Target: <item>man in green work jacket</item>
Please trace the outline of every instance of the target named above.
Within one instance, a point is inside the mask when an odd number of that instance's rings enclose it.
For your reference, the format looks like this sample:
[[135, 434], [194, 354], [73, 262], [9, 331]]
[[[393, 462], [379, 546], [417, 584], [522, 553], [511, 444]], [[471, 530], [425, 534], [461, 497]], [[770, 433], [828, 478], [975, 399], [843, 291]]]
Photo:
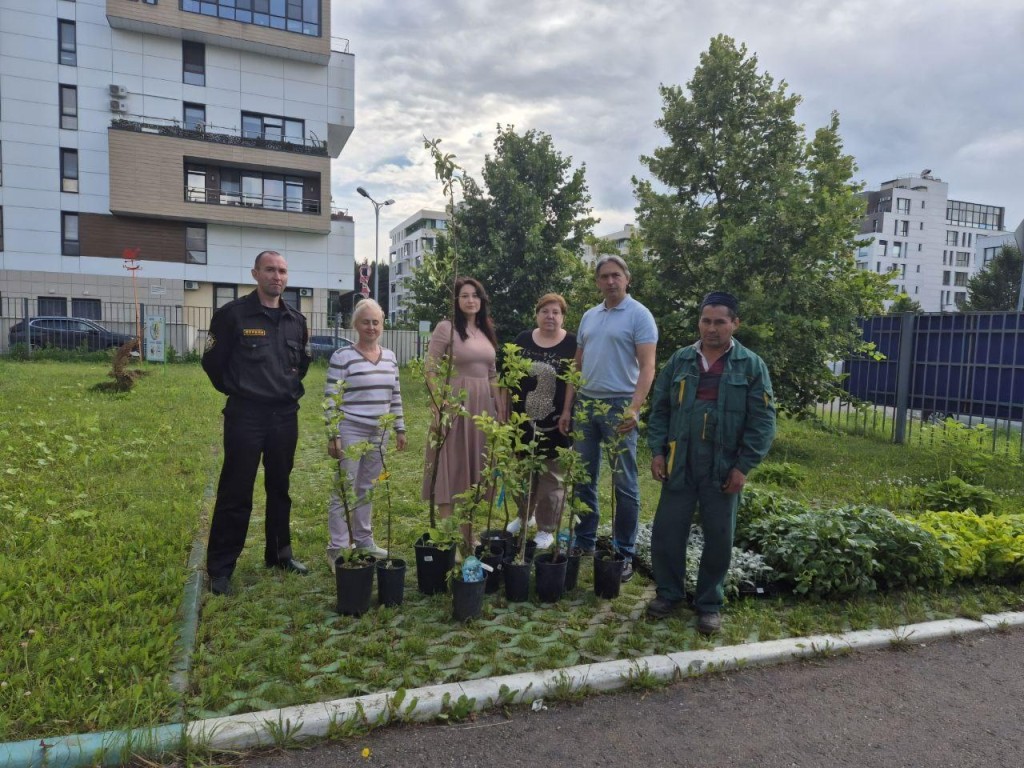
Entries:
[[675, 352], [656, 378], [648, 429], [654, 479], [664, 484], [653, 524], [651, 552], [657, 595], [647, 606], [647, 615], [658, 620], [673, 614], [685, 599], [686, 547], [695, 510], [699, 505], [705, 544], [698, 572], [695, 602], [699, 633], [709, 636], [720, 631], [725, 579], [730, 563], [739, 497], [749, 472], [761, 462], [769, 450], [775, 434], [775, 408], [769, 374], [762, 359], [732, 338], [739, 325], [737, 298], [725, 292], [711, 292], [702, 300], [698, 342]]

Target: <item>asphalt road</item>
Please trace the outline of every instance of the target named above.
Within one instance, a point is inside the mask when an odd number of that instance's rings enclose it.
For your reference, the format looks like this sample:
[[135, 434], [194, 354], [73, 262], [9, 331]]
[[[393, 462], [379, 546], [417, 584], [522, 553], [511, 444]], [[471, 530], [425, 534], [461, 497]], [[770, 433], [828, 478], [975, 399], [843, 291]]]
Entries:
[[246, 768], [433, 767], [662, 766], [748, 766], [760, 768], [858, 768], [1024, 766], [1024, 629], [978, 635], [931, 644], [792, 663], [687, 680], [666, 688], [590, 697], [575, 703], [545, 702], [547, 708], [536, 713], [527, 707], [477, 716], [473, 721], [455, 724], [393, 726], [342, 742], [323, 743], [306, 750], [278, 751], [252, 755], [240, 762]]

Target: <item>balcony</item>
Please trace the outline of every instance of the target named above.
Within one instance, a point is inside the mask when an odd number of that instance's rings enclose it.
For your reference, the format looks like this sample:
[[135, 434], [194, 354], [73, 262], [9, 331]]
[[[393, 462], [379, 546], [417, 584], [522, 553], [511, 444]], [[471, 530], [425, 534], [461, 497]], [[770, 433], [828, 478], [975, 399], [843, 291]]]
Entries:
[[177, 0], [152, 4], [119, 0], [106, 0], [106, 14], [109, 25], [113, 28], [180, 39], [186, 39], [213, 45], [249, 51], [277, 57], [326, 65], [330, 61], [332, 45], [330, 31], [330, 0], [320, 0], [320, 24], [319, 35], [311, 35], [210, 15], [182, 10]]
[[[161, 126], [117, 120], [108, 130], [110, 174], [110, 212], [118, 215], [213, 223], [323, 234], [330, 234], [330, 160], [321, 147], [285, 146], [289, 142], [269, 142], [274, 147], [258, 145], [261, 140], [221, 134], [219, 139], [210, 140], [216, 134], [167, 125]], [[302, 193], [285, 193], [283, 185], [279, 195], [240, 189], [222, 192], [212, 178], [205, 184], [187, 184], [185, 168], [197, 166], [265, 177], [297, 179], [303, 186]]]
[[237, 129], [217, 126], [202, 123], [193, 128], [183, 126], [177, 121], [142, 117], [138, 120], [127, 118], [116, 118], [111, 121], [111, 129], [137, 132], [253, 149], [298, 153], [324, 157], [328, 157], [327, 142], [312, 136], [289, 138], [269, 137], [248, 132], [243, 135]]

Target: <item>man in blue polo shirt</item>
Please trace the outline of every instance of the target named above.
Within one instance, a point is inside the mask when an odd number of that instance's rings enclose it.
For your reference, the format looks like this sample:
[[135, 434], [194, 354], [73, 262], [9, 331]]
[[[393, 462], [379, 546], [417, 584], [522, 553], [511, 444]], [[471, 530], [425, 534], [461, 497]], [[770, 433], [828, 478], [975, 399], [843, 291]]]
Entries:
[[[576, 367], [583, 375], [584, 383], [575, 398], [575, 413], [573, 409], [573, 393], [568, 393], [558, 427], [567, 434], [573, 420], [582, 437], [574, 447], [583, 458], [591, 480], [576, 487], [577, 498], [591, 510], [576, 526], [574, 545], [587, 554], [593, 553], [599, 521], [598, 492], [602, 445], [619, 436], [618, 452], [611, 459], [615, 493], [615, 517], [612, 544], [627, 559], [621, 580], [628, 581], [633, 575], [632, 559], [637, 531], [639, 508], [639, 487], [636, 458], [638, 414], [654, 381], [657, 328], [651, 312], [628, 294], [630, 272], [624, 260], [615, 254], [600, 257], [595, 266], [596, 285], [604, 298], [603, 302], [587, 311], [581, 321], [577, 335]], [[602, 408], [599, 403], [607, 403], [607, 413]]]

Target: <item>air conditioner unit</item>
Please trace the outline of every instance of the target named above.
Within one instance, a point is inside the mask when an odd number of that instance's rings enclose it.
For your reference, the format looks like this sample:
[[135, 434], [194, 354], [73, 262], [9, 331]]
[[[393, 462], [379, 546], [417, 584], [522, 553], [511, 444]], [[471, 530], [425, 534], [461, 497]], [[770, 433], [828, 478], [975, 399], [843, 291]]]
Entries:
[[109, 93], [111, 97], [115, 97], [122, 98], [128, 95], [128, 92], [126, 86], [117, 84], [109, 84]]
[[186, 280], [184, 283], [184, 290], [191, 291], [195, 291], [199, 289], [199, 282], [197, 281]]
[[309, 288], [299, 288], [299, 297], [313, 297], [313, 289]]
[[109, 105], [110, 111], [118, 113], [123, 113], [127, 111], [127, 106], [125, 102], [118, 99], [110, 99]]

